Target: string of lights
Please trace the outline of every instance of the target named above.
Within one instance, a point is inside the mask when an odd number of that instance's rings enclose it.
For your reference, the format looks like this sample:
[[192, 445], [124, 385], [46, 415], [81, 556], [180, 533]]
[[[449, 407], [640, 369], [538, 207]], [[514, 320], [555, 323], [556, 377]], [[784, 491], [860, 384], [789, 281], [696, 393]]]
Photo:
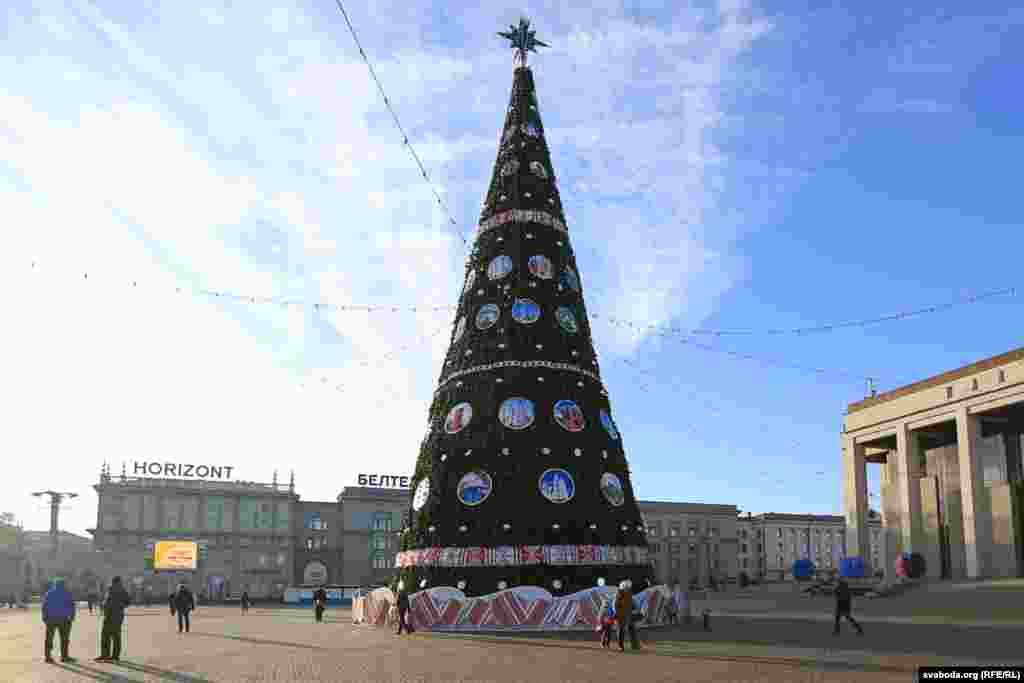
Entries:
[[776, 336], [789, 335], [800, 336], [854, 328], [862, 328], [946, 311], [956, 307], [968, 305], [1000, 297], [1014, 297], [1017, 293], [1017, 287], [1008, 287], [1001, 289], [963, 296], [948, 302], [921, 307], [875, 317], [795, 328], [779, 328], [735, 330], [695, 328], [668, 327], [641, 323], [596, 313], [590, 313], [591, 317], [599, 319], [603, 318], [617, 325], [645, 333], [653, 332], [666, 333], [682, 336]]
[[[669, 338], [674, 337], [701, 348], [691, 337], [697, 336], [766, 335], [802, 335], [860, 327], [864, 327], [947, 311], [953, 308], [977, 303], [999, 297], [1017, 296], [1016, 286], [962, 297], [950, 302], [906, 310], [898, 313], [843, 322], [796, 328], [781, 328], [758, 330], [719, 330], [696, 328], [671, 327], [625, 319], [595, 311], [587, 311], [591, 319], [604, 321], [611, 325], [641, 333]], [[262, 304], [286, 307], [309, 307], [316, 310], [383, 312], [407, 312], [456, 311], [457, 305], [391, 304], [364, 305], [360, 304], [336, 304], [325, 301], [309, 301], [270, 296], [254, 295], [226, 290], [175, 287], [179, 294], [187, 291], [217, 299], [254, 304]], [[139, 287], [139, 281], [124, 279], [122, 283], [133, 288]], [[35, 272], [41, 272], [40, 261], [32, 261], [30, 267]], [[852, 373], [843, 373], [844, 376], [869, 379]], [[83, 280], [89, 281], [90, 273], [82, 272]], [[706, 349], [732, 353], [714, 347]]]
[[470, 247], [463, 230], [459, 229], [456, 221], [452, 216], [448, 205], [437, 190], [418, 154], [413, 146], [398, 117], [362, 45], [341, 0], [335, 0], [357, 47], [360, 55], [368, 69], [387, 108], [391, 115], [396, 126], [402, 137], [404, 147], [409, 151], [439, 205], [445, 213], [449, 223], [461, 240], [464, 248]]

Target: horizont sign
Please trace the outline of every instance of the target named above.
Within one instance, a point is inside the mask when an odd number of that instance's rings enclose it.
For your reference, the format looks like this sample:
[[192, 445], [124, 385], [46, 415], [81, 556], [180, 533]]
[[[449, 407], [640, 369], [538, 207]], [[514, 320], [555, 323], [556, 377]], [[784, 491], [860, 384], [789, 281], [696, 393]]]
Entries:
[[208, 479], [230, 479], [234, 466], [197, 465], [184, 463], [150, 461], [152, 462], [133, 462], [133, 474], [137, 476], [170, 477]]

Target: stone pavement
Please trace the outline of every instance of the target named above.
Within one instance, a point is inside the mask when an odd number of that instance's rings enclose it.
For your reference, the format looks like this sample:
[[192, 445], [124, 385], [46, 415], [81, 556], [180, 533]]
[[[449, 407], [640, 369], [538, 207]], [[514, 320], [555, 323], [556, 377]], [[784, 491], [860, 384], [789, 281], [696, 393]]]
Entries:
[[573, 681], [815, 681], [909, 681], [918, 659], [876, 660], [862, 653], [859, 662], [844, 661], [842, 656], [819, 659], [794, 657], [792, 650], [732, 643], [685, 641], [693, 635], [681, 628], [643, 634], [645, 649], [638, 653], [601, 650], [593, 634], [583, 633], [561, 638], [468, 638], [450, 635], [426, 634], [398, 637], [384, 629], [352, 625], [347, 611], [331, 610], [325, 623], [315, 624], [309, 611], [288, 609], [255, 609], [243, 616], [237, 608], [201, 607], [194, 616], [192, 633], [179, 635], [166, 608], [130, 608], [123, 662], [119, 665], [95, 663], [100, 618], [81, 610], [72, 631], [72, 656], [79, 658], [76, 664], [45, 664], [42, 660], [43, 629], [37, 607], [28, 611], [0, 609], [0, 681], [34, 683], [93, 681], [166, 681], [189, 683], [216, 681], [404, 681], [414, 682], [527, 681], [534, 683]]

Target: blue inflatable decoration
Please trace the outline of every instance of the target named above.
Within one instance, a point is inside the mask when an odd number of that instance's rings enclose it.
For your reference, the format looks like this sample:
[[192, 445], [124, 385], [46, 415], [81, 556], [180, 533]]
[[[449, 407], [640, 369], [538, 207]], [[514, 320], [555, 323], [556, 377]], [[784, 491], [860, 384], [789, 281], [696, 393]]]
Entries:
[[840, 576], [853, 578], [858, 577], [864, 577], [866, 573], [865, 563], [863, 558], [858, 556], [843, 558], [840, 563]]
[[815, 566], [811, 560], [807, 559], [797, 559], [792, 566], [792, 574], [795, 579], [800, 580], [810, 579], [815, 572]]

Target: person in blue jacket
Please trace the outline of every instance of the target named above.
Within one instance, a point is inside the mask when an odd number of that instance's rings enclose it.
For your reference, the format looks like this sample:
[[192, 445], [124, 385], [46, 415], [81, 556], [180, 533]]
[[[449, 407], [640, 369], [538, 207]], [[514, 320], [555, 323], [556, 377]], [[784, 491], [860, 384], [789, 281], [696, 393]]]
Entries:
[[69, 656], [70, 636], [71, 628], [76, 613], [74, 600], [65, 587], [63, 578], [55, 578], [52, 586], [45, 594], [42, 603], [42, 619], [45, 625], [44, 660], [52, 664], [51, 652], [53, 647], [54, 631], [58, 632], [60, 637], [61, 662], [75, 662], [73, 658]]

